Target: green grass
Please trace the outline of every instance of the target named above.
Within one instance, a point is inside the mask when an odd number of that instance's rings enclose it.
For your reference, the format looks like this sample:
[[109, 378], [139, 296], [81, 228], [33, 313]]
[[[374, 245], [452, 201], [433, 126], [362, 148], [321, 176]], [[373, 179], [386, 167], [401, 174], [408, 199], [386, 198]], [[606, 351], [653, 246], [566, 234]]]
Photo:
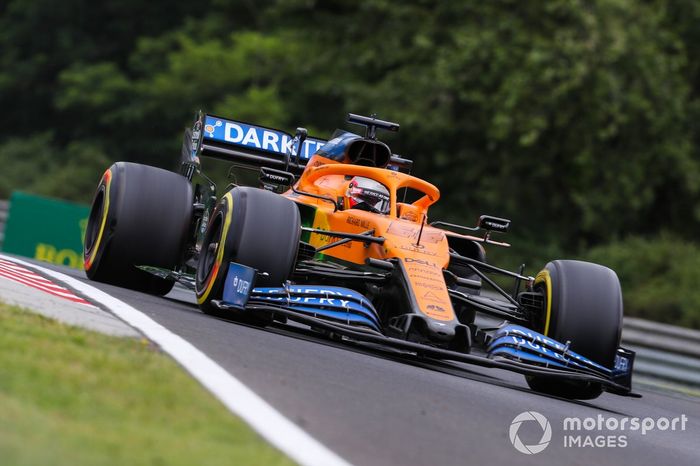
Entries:
[[145, 465], [290, 464], [290, 460], [270, 446], [240, 420], [231, 414], [172, 360], [147, 341], [110, 337], [76, 328], [0, 303], [0, 465]]

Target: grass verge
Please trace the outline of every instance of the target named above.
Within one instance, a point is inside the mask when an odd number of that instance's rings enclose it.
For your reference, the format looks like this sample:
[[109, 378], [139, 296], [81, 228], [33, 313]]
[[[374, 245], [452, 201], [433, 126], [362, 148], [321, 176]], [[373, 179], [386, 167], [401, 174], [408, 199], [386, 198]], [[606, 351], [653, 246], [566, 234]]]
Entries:
[[172, 360], [146, 340], [115, 338], [65, 325], [21, 309], [0, 303], [0, 463], [8, 465], [146, 465], [291, 464], [290, 460], [269, 445], [240, 420], [232, 415]]

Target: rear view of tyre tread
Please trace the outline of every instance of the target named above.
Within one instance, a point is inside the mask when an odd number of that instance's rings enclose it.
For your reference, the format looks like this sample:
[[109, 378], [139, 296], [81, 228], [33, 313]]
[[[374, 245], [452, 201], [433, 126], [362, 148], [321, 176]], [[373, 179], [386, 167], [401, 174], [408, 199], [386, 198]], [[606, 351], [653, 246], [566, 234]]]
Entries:
[[190, 182], [181, 175], [151, 166], [118, 161], [109, 168], [101, 180], [95, 195], [86, 231], [84, 254], [86, 273], [90, 279], [157, 295], [167, 294], [175, 282], [154, 276], [135, 267], [141, 265], [170, 269], [175, 269], [181, 265], [191, 225], [193, 196]]

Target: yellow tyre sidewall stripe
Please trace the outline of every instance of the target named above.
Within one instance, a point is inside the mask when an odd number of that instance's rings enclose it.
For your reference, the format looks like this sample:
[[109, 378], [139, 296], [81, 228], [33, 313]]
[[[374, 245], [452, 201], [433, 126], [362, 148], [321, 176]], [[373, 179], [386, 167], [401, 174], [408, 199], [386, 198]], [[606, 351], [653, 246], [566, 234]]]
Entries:
[[99, 250], [101, 245], [102, 237], [103, 237], [109, 210], [110, 194], [110, 188], [113, 175], [110, 167], [103, 175], [101, 182], [104, 185], [105, 189], [103, 197], [103, 211], [99, 230], [97, 238], [92, 246], [91, 254], [85, 259], [84, 264], [85, 270], [89, 270], [92, 266]]
[[212, 289], [218, 277], [223, 262], [227, 236], [232, 221], [233, 205], [233, 198], [231, 192], [229, 192], [224, 195], [222, 199], [227, 203], [227, 207], [225, 216], [224, 223], [219, 241], [219, 245], [215, 262], [213, 266], [204, 291], [201, 295], [198, 296], [198, 303], [203, 304], [208, 299]]
[[546, 295], [546, 310], [544, 330], [544, 335], [548, 336], [549, 329], [551, 318], [552, 294], [552, 288], [551, 277], [549, 271], [543, 268], [537, 275], [535, 279], [534, 284], [544, 283], [545, 287]]

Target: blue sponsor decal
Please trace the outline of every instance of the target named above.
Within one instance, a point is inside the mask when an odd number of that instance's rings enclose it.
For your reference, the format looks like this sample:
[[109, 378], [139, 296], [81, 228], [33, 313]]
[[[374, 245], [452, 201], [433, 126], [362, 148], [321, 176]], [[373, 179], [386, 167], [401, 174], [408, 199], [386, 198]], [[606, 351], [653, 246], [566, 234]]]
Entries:
[[[257, 126], [207, 115], [204, 124], [204, 139], [235, 145], [279, 155], [289, 154], [293, 157], [296, 153], [297, 142], [294, 137], [287, 133], [282, 131]], [[313, 138], [307, 138], [302, 147], [300, 158], [306, 161], [327, 142], [326, 141]]]
[[281, 296], [261, 295], [255, 294], [251, 299], [269, 302], [287, 307], [291, 309], [300, 306], [307, 308], [314, 308], [323, 313], [322, 309], [335, 310], [344, 314], [352, 314], [364, 316], [365, 318], [373, 320], [376, 325], [378, 325], [378, 319], [375, 313], [370, 309], [348, 299], [338, 298], [309, 297], [295, 296], [285, 297]]
[[322, 296], [326, 298], [330, 298], [343, 297], [357, 302], [373, 310], [373, 306], [369, 300], [362, 294], [353, 290], [347, 288], [334, 286], [310, 285], [292, 285], [286, 288], [255, 288], [253, 292], [257, 295], [286, 296], [290, 295], [313, 296]]
[[232, 306], [240, 309], [244, 309], [251, 293], [253, 289], [256, 270], [234, 262], [230, 263], [224, 286], [223, 301]]
[[379, 326], [373, 321], [363, 316], [347, 312], [338, 311], [301, 306], [289, 306], [289, 309], [318, 318], [354, 326], [365, 326], [379, 332], [380, 330]]
[[615, 356], [614, 367], [614, 372], [626, 373], [631, 370], [630, 365], [630, 358], [623, 355], [618, 354]]
[[590, 371], [609, 376], [613, 374], [611, 370], [571, 350], [565, 345], [559, 342], [534, 331], [518, 325], [507, 325], [495, 332], [488, 346], [487, 351], [490, 356], [498, 355], [531, 362], [550, 364], [554, 366]]
[[513, 348], [503, 346], [505, 347], [499, 347], [489, 352], [489, 357], [500, 356], [520, 361], [533, 363], [539, 365], [561, 369], [566, 369], [568, 366], [560, 362], [555, 361], [549, 358], [543, 357], [536, 354], [530, 353]]
[[372, 303], [362, 294], [350, 289], [335, 286], [291, 285], [285, 288], [269, 287], [255, 288], [250, 297], [251, 302], [266, 302], [287, 308], [287, 309], [313, 315], [314, 317], [336, 321], [352, 325], [361, 325], [380, 331], [380, 320]]

